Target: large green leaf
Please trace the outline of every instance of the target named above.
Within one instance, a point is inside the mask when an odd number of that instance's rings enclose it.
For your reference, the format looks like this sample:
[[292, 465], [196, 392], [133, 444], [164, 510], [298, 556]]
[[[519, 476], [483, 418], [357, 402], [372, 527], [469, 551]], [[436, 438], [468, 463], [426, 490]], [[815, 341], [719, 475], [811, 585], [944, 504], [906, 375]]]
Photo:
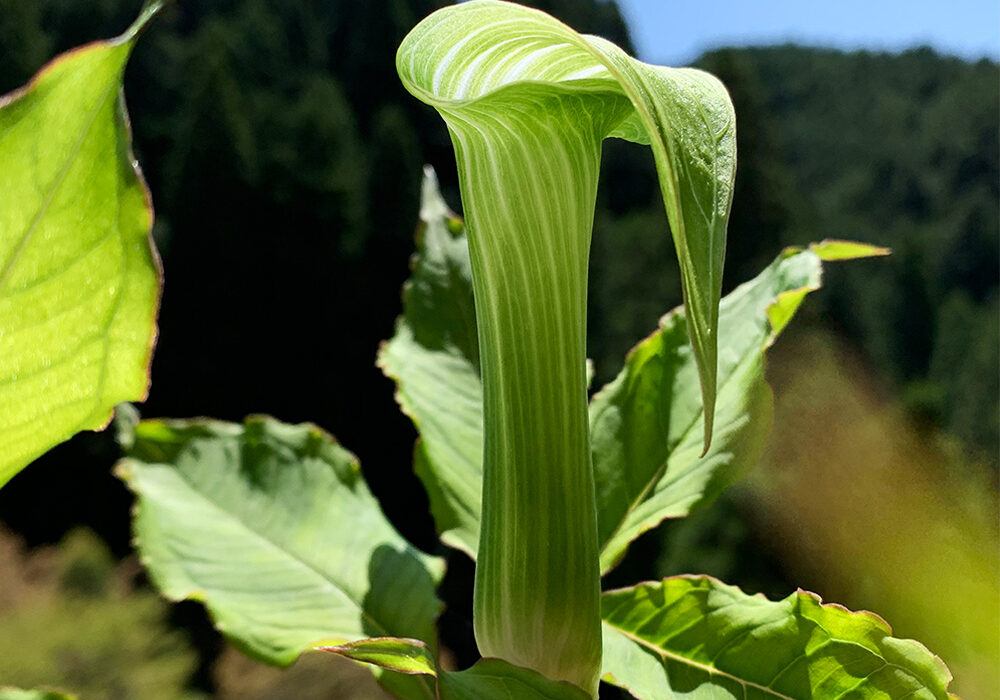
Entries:
[[845, 698], [891, 700], [946, 700], [951, 675], [941, 660], [916, 641], [893, 638], [888, 624], [870, 612], [851, 612], [839, 605], [824, 605], [818, 596], [801, 590], [778, 602], [751, 595], [705, 576], [670, 578], [604, 594], [602, 601], [605, 652], [602, 679], [624, 688], [641, 700], [680, 698], [704, 700], [771, 698], [794, 700]]
[[[267, 417], [252, 417], [242, 425], [212, 421], [145, 421], [135, 426], [134, 441], [117, 471], [138, 497], [134, 520], [135, 539], [142, 561], [162, 593], [174, 600], [193, 598], [206, 604], [220, 630], [249, 655], [270, 663], [288, 664], [306, 649], [376, 636], [409, 637], [435, 642], [434, 620], [441, 606], [433, 593], [443, 573], [443, 563], [414, 549], [391, 527], [365, 484], [356, 458], [314, 425], [285, 425]], [[392, 677], [382, 680], [405, 697], [429, 697], [429, 686], [422, 678]]]
[[133, 157], [121, 85], [123, 70], [138, 34], [160, 6], [154, 1], [126, 33], [112, 41], [93, 43], [60, 56], [43, 68], [25, 88], [0, 99], [0, 268], [0, 487], [37, 456], [81, 430], [105, 427], [116, 403], [146, 398], [160, 287], [160, 267], [149, 236], [152, 220], [150, 199]]
[[884, 253], [884, 249], [844, 242], [827, 242], [805, 250], [788, 249], [752, 281], [740, 286], [721, 301], [719, 324], [719, 399], [717, 403], [715, 438], [707, 454], [701, 456], [704, 415], [701, 406], [696, 362], [686, 341], [687, 321], [683, 307], [664, 315], [659, 330], [636, 346], [630, 353], [619, 376], [594, 396], [591, 405], [591, 438], [595, 473], [602, 571], [607, 571], [622, 557], [631, 541], [667, 518], [681, 517], [711, 501], [759, 458], [770, 424], [773, 405], [771, 392], [764, 378], [764, 352], [792, 317], [807, 293], [820, 287], [823, 258], [837, 260]]
[[427, 167], [424, 177], [416, 253], [412, 265], [412, 274], [403, 291], [404, 315], [398, 320], [394, 337], [379, 349], [378, 364], [397, 384], [396, 398], [421, 432], [415, 452], [415, 468], [429, 494], [431, 511], [442, 540], [475, 558], [478, 545], [481, 509], [483, 439], [482, 390], [468, 242], [460, 221], [450, 212], [440, 194], [433, 170]]

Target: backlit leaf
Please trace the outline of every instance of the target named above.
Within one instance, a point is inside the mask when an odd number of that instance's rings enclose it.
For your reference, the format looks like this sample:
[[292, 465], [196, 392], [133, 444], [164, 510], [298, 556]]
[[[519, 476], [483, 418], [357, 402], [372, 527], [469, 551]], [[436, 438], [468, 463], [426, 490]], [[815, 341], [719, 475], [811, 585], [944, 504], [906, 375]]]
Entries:
[[154, 1], [126, 33], [114, 40], [93, 43], [62, 55], [43, 68], [26, 87], [0, 99], [0, 302], [0, 487], [37, 456], [82, 430], [103, 428], [119, 402], [146, 398], [160, 287], [160, 266], [149, 236], [152, 220], [150, 199], [133, 157], [121, 83], [125, 65], [139, 32], [160, 6]]

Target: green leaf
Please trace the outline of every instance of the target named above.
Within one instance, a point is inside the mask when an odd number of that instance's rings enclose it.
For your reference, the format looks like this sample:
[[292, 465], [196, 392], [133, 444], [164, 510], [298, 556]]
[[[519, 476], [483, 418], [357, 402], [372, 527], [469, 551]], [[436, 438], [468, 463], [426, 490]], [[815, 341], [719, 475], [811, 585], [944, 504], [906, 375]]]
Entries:
[[439, 680], [440, 700], [586, 700], [590, 697], [577, 687], [568, 683], [550, 680], [535, 671], [518, 667], [497, 659], [487, 658], [479, 661], [468, 670], [442, 674]]
[[420, 674], [437, 675], [436, 663], [432, 652], [424, 642], [412, 639], [383, 637], [385, 638], [370, 638], [335, 646], [319, 647], [323, 650], [332, 652], [351, 659], [406, 674]]
[[[721, 368], [716, 441], [709, 454], [699, 460], [700, 409], [692, 359], [687, 347], [682, 309], [665, 316], [660, 330], [634, 348], [621, 375], [595, 396], [591, 408], [591, 435], [598, 486], [599, 524], [604, 544], [602, 570], [611, 568], [633, 538], [667, 518], [680, 517], [709, 502], [756, 460], [770, 423], [771, 400], [757, 361], [798, 309], [806, 294], [818, 288], [821, 278], [820, 252], [826, 257], [831, 241], [800, 250], [789, 249], [756, 278], [727, 296], [720, 306], [725, 360]], [[422, 433], [415, 454], [416, 469], [429, 492], [435, 521], [444, 541], [475, 556], [481, 507], [481, 387], [474, 367], [478, 354], [463, 355], [453, 343], [440, 346], [414, 340], [448, 334], [466, 338], [471, 324], [449, 310], [471, 303], [468, 277], [466, 249], [460, 225], [442, 201], [431, 170], [425, 180], [419, 255], [415, 257], [413, 278], [404, 291], [407, 306], [419, 295], [426, 309], [441, 308], [442, 314], [407, 315], [398, 322], [396, 336], [381, 349], [380, 366], [399, 383], [398, 398]], [[884, 249], [837, 240], [837, 249], [854, 257], [884, 254]], [[430, 460], [425, 442], [438, 442], [437, 461]], [[461, 386], [442, 400], [442, 386]], [[733, 366], [734, 352], [746, 355]], [[738, 343], [730, 343], [730, 334], [742, 337]]]
[[[704, 416], [699, 399], [699, 387], [696, 363], [686, 342], [687, 320], [682, 307], [661, 318], [660, 329], [632, 349], [619, 376], [595, 395], [591, 404], [591, 438], [595, 473], [602, 572], [608, 571], [624, 555], [630, 542], [665, 519], [681, 517], [710, 502], [758, 459], [771, 423], [773, 400], [763, 372], [765, 351], [795, 313], [806, 294], [820, 287], [822, 267], [820, 257], [811, 250], [787, 249], [757, 277], [727, 295], [720, 305], [719, 397], [716, 414], [716, 436], [708, 453], [701, 457]], [[860, 255], [873, 253], [861, 245], [847, 243]]]
[[9, 687], [0, 687], [0, 700], [76, 700], [76, 696], [53, 691], [35, 690], [26, 690]]
[[442, 541], [475, 557], [478, 546], [481, 510], [483, 440], [482, 389], [479, 373], [479, 357], [468, 243], [460, 220], [450, 212], [440, 194], [434, 172], [428, 166], [424, 175], [416, 254], [412, 263], [412, 273], [403, 290], [404, 315], [398, 320], [394, 337], [380, 348], [377, 365], [397, 383], [396, 399], [421, 433], [415, 452], [415, 468], [429, 495], [432, 514]]
[[161, 280], [159, 262], [149, 236], [153, 217], [150, 199], [131, 152], [130, 135], [121, 87], [123, 70], [138, 34], [160, 6], [153, 2], [129, 31], [114, 40], [90, 44], [59, 56], [40, 71], [26, 87], [0, 99], [0, 191], [4, 192], [0, 218], [0, 487], [38, 456], [81, 430], [99, 430], [108, 423], [115, 403], [146, 398]]
[[642, 700], [682, 697], [692, 700], [733, 698], [752, 699], [856, 698], [946, 700], [951, 675], [941, 660], [916, 641], [893, 638], [889, 626], [880, 618], [869, 612], [851, 612], [838, 605], [824, 605], [818, 596], [801, 590], [778, 602], [750, 595], [710, 577], [673, 577], [607, 593], [602, 598], [605, 651], [602, 680], [618, 685]]
[[[251, 417], [243, 425], [211, 421], [145, 421], [138, 424], [128, 458], [120, 463], [118, 472], [138, 497], [134, 520], [135, 541], [142, 560], [159, 589], [173, 601], [188, 598], [204, 601], [220, 630], [249, 655], [269, 663], [288, 664], [305, 650], [374, 636], [412, 637], [434, 643], [434, 620], [441, 607], [433, 592], [443, 573], [443, 563], [414, 549], [389, 524], [366, 485], [355, 457], [313, 424], [287, 425], [265, 417]], [[422, 678], [393, 678], [389, 682], [421, 683], [421, 695], [399, 691], [407, 697], [429, 697], [429, 688]]]

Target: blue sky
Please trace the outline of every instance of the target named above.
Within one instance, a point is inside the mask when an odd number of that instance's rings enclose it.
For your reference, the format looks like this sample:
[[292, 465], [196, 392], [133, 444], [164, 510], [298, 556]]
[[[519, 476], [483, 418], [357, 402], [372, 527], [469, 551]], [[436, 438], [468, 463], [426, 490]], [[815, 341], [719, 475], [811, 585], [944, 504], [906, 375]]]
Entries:
[[689, 62], [704, 50], [720, 46], [766, 44], [787, 41], [849, 49], [862, 48], [898, 51], [915, 45], [928, 44], [942, 52], [969, 58], [987, 57], [1000, 60], [1000, 0], [804, 0], [618, 0], [629, 24], [639, 57], [644, 60], [675, 65]]

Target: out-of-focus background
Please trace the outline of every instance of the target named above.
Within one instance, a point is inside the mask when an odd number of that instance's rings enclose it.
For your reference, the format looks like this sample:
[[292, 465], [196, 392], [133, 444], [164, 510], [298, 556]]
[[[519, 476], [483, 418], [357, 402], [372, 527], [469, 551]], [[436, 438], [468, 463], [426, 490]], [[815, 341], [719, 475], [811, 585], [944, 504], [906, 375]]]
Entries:
[[[650, 62], [698, 65], [718, 75], [730, 89], [738, 114], [739, 168], [727, 256], [726, 290], [751, 277], [784, 247], [834, 236], [891, 246], [892, 257], [830, 266], [825, 285], [769, 355], [777, 403], [774, 433], [763, 460], [741, 485], [710, 508], [641, 538], [608, 585], [683, 572], [714, 574], [749, 591], [780, 597], [800, 586], [849, 607], [878, 611], [901, 636], [919, 638], [948, 662], [956, 677], [952, 690], [970, 699], [1000, 697], [1000, 545], [998, 541], [998, 374], [1000, 367], [998, 172], [1000, 8], [994, 1], [800, 3], [796, 2], [540, 0], [534, 3], [580, 30], [603, 35]], [[392, 386], [373, 365], [377, 343], [391, 335], [410, 256], [422, 163], [436, 166], [451, 206], [460, 210], [451, 148], [439, 117], [405, 93], [395, 76], [394, 50], [407, 31], [442, 2], [430, 0], [181, 0], [143, 36], [125, 78], [137, 150], [153, 194], [166, 282], [147, 416], [240, 418], [253, 411], [323, 425], [360, 457], [369, 482], [390, 518], [416, 545], [442, 554], [410, 463], [414, 430], [393, 404]], [[286, 672], [258, 666], [224, 644], [197, 604], [167, 605], [150, 589], [129, 547], [129, 494], [109, 473], [118, 451], [109, 434], [85, 434], [50, 452], [0, 491], [0, 683], [60, 686], [89, 698], [379, 698], [366, 673], [329, 657], [307, 657]], [[607, 142], [591, 264], [590, 346], [599, 385], [615, 375], [626, 351], [680, 300], [679, 282], [650, 153], [640, 146]], [[0, 0], [0, 93], [20, 86], [57, 51], [120, 32], [138, 12], [139, 0]], [[471, 630], [472, 565], [454, 552], [441, 594], [451, 608], [441, 620], [441, 638], [460, 667], [476, 659]]]

